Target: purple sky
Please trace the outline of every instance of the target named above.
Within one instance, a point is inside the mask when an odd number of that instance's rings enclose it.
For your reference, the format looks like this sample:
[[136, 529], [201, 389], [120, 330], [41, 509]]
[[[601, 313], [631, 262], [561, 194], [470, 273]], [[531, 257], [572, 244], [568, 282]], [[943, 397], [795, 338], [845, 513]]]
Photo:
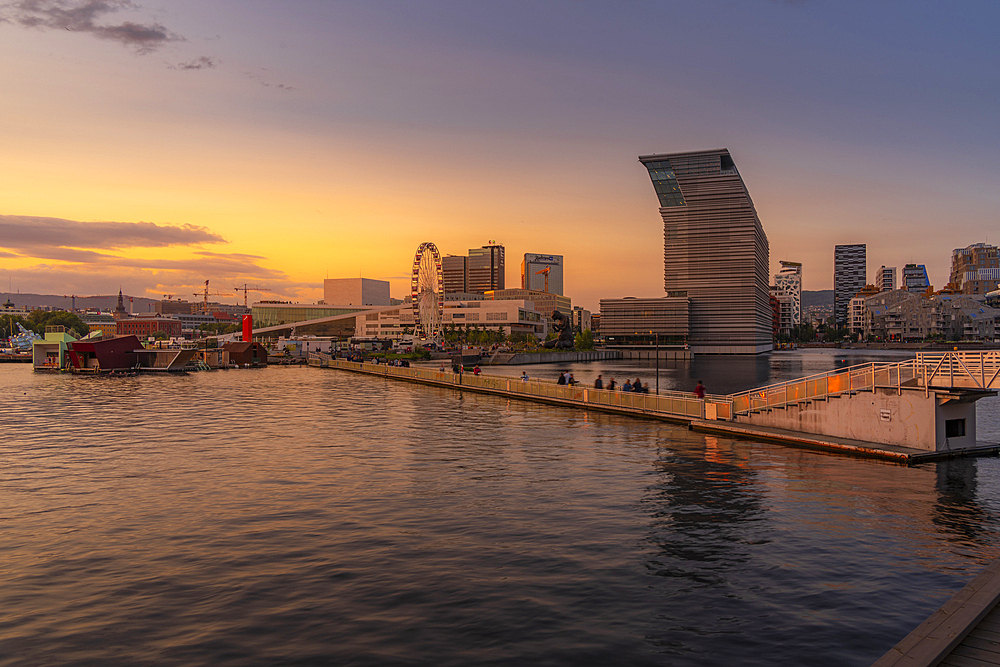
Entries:
[[[527, 251], [565, 255], [567, 295], [595, 310], [601, 297], [662, 295], [662, 228], [652, 187], [636, 158], [639, 154], [728, 147], [747, 184], [770, 241], [772, 268], [781, 258], [803, 262], [805, 289], [831, 289], [833, 245], [867, 242], [870, 280], [880, 264], [925, 263], [936, 288], [946, 283], [951, 249], [978, 242], [999, 242], [1000, 167], [997, 163], [1000, 56], [996, 47], [1000, 8], [996, 2], [546, 2], [335, 2], [36, 0], [0, 3], [0, 69], [6, 97], [0, 109], [7, 158], [0, 166], [0, 216], [11, 225], [0, 241], [0, 274], [23, 292], [116, 293], [119, 285], [136, 295], [194, 292], [203, 281], [267, 283], [281, 297], [307, 301], [320, 297], [323, 277], [389, 278], [394, 296], [403, 296], [414, 250], [425, 240], [454, 255], [494, 238], [508, 247], [508, 283], [517, 283], [520, 256]], [[24, 221], [65, 220], [64, 231], [46, 222], [30, 233]], [[155, 227], [122, 240], [141, 221]]]

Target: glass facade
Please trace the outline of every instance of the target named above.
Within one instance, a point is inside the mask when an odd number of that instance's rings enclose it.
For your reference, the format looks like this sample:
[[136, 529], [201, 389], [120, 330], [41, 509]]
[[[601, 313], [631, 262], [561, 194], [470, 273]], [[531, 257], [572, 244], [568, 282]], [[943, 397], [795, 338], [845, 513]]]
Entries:
[[648, 170], [655, 191], [659, 199], [661, 207], [685, 206], [686, 203], [669, 161], [660, 161], [645, 163]]

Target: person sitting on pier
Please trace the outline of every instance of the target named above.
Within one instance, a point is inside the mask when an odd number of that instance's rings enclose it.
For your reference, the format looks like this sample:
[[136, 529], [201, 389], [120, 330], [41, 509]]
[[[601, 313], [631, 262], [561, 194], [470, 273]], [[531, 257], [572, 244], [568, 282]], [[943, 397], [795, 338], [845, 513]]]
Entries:
[[597, 389], [603, 389], [603, 382], [601, 374], [599, 374], [596, 379], [594, 384], [594, 388]]
[[631, 392], [632, 390], [632, 386], [629, 379], [626, 379], [625, 383], [622, 385], [621, 390], [624, 392]]
[[648, 393], [648, 388], [643, 386], [638, 376], [632, 386], [632, 391], [639, 393]]
[[473, 374], [477, 376], [481, 374], [481, 370], [478, 364], [476, 364], [473, 369]]

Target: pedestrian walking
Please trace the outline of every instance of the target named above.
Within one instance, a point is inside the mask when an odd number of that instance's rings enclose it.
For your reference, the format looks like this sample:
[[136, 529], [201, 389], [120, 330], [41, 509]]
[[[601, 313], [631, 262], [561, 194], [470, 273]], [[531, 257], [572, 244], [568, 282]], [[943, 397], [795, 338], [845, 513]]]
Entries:
[[607, 387], [609, 391], [613, 391], [616, 389], [617, 385], [613, 377], [609, 379], [608, 387]]
[[706, 393], [706, 389], [703, 385], [701, 380], [698, 380], [694, 392], [698, 399], [704, 399]]
[[603, 389], [603, 382], [601, 374], [599, 374], [596, 379], [594, 384], [594, 388], [597, 389]]

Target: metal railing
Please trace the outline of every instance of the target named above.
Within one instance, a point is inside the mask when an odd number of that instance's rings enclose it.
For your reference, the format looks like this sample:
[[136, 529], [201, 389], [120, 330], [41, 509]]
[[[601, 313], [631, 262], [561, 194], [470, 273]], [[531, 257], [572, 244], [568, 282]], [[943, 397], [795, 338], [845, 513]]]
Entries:
[[986, 351], [970, 352], [951, 351], [939, 353], [917, 353], [916, 362], [922, 365], [926, 374], [926, 383], [930, 386], [987, 390], [1000, 388], [1000, 351]]
[[410, 368], [379, 364], [361, 363], [332, 358], [324, 353], [310, 353], [308, 364], [317, 367], [337, 368], [384, 376], [418, 380], [439, 385], [460, 387], [539, 400], [550, 400], [587, 407], [595, 407], [617, 411], [655, 415], [685, 419], [708, 419], [730, 420], [733, 414], [730, 397], [709, 395], [702, 401], [690, 393], [670, 392], [658, 394], [636, 393], [597, 389], [580, 385], [564, 386], [538, 380], [524, 380], [493, 375], [456, 374], [449, 371], [439, 371], [423, 368]]
[[932, 388], [945, 389], [962, 389], [987, 391], [1000, 388], [1000, 351], [969, 352], [949, 351], [937, 353], [918, 353], [914, 359], [898, 362], [882, 362], [863, 364], [730, 395], [736, 414], [745, 414], [753, 411], [861, 391], [873, 391], [876, 387], [889, 388], [922, 388], [926, 392]]
[[904, 362], [875, 362], [858, 365], [792, 380], [730, 395], [735, 414], [745, 414], [756, 411], [862, 391], [873, 391], [875, 387], [885, 387], [900, 390], [904, 387], [917, 386], [926, 388], [923, 370], [916, 360], [908, 360]]

